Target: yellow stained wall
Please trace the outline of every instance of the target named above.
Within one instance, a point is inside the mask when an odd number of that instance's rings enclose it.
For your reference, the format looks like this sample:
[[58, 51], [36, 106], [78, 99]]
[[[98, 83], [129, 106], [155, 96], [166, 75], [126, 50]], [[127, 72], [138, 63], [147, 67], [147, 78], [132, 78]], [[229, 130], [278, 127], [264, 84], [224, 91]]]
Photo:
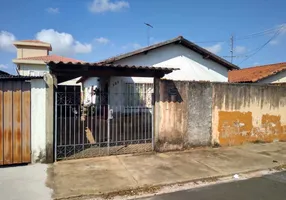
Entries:
[[218, 143], [222, 146], [239, 145], [244, 143], [257, 141], [261, 142], [286, 141], [286, 87], [265, 85], [241, 84], [232, 84], [214, 83], [213, 88], [212, 124], [212, 143]]

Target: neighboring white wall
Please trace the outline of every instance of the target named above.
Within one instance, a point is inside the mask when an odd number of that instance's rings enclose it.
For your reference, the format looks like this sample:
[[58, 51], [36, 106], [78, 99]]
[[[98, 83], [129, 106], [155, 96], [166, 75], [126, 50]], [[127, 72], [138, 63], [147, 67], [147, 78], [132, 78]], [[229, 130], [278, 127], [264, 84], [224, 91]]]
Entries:
[[42, 76], [49, 71], [47, 66], [45, 65], [20, 65], [19, 74], [25, 76]]
[[264, 79], [258, 82], [261, 83], [286, 83], [286, 71], [283, 71], [277, 74]]
[[77, 85], [81, 85], [81, 83], [77, 83], [77, 81], [82, 77], [78, 77], [78, 78], [73, 79], [63, 82], [57, 85], [72, 85], [70, 86]]
[[[43, 161], [45, 160], [46, 148], [46, 108], [46, 87], [44, 79], [35, 79], [31, 80], [31, 141], [32, 157], [32, 161], [33, 163]], [[54, 117], [52, 116], [47, 116], [50, 117]]]
[[[137, 65], [146, 66], [171, 67], [169, 68], [180, 68], [180, 70], [167, 74], [164, 78], [168, 79], [177, 80], [186, 80], [190, 81], [194, 80], [199, 81], [205, 81], [228, 82], [228, 69], [225, 67], [215, 62], [208, 59], [204, 59], [201, 55], [181, 45], [177, 44], [171, 44], [164, 47], [149, 51], [147, 54], [141, 54], [134, 56], [115, 62], [117, 64]], [[139, 78], [132, 78], [135, 82]], [[146, 82], [151, 79], [145, 78]]]

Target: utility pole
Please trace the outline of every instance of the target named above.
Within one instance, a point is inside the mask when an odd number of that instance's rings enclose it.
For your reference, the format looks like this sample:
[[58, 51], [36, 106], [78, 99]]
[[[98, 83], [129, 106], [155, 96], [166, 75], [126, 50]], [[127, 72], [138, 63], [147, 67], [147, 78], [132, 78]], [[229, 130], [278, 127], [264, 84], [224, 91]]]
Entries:
[[231, 59], [231, 63], [233, 63], [234, 53], [234, 38], [232, 33], [230, 40], [230, 48], [231, 46], [230, 51], [231, 57], [230, 55]]
[[154, 28], [151, 24], [147, 23], [143, 23], [147, 26], [147, 46], [151, 45], [150, 44], [150, 28]]

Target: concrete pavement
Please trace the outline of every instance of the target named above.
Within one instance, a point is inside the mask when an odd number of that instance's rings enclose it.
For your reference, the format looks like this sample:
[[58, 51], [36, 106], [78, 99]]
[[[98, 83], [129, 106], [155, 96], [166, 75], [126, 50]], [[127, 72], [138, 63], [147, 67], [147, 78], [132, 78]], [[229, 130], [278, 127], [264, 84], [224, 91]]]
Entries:
[[181, 191], [145, 198], [139, 199], [142, 200], [198, 200], [196, 199], [205, 200], [210, 200], [208, 199], [217, 200], [230, 200], [228, 199], [237, 200], [252, 200], [256, 199], [263, 200], [281, 200], [285, 199], [286, 195], [286, 172], [280, 172], [274, 174], [253, 178], [247, 180], [237, 181], [198, 188]]
[[152, 190], [156, 190], [156, 186], [187, 182], [199, 179], [220, 176], [271, 168], [286, 163], [286, 143], [277, 142], [268, 144], [251, 144], [235, 147], [220, 148], [216, 149], [208, 148], [195, 149], [183, 152], [153, 153], [142, 155], [129, 155], [102, 157], [87, 159], [64, 161], [49, 165], [40, 164], [14, 167], [0, 167], [0, 189], [1, 199], [24, 200], [32, 200], [36, 199], [47, 200], [54, 198], [82, 197], [83, 198], [110, 193], [122, 195], [126, 193], [117, 191], [136, 191], [139, 187], [144, 193]]
[[46, 186], [47, 170], [48, 166], [43, 164], [34, 164], [36, 165], [17, 166], [0, 168], [0, 199], [18, 200], [50, 200], [52, 196], [52, 190]]
[[213, 149], [209, 148], [196, 149], [182, 152], [174, 152], [143, 155], [128, 155], [104, 157], [89, 159], [66, 161], [56, 163], [49, 168], [47, 185], [52, 189], [54, 198], [63, 198], [80, 196], [99, 195], [119, 191], [154, 186], [158, 186], [191, 181], [197, 179], [201, 179], [218, 176], [224, 176], [232, 174], [271, 168], [286, 163], [286, 143], [277, 142], [269, 144], [250, 144], [242, 146]]

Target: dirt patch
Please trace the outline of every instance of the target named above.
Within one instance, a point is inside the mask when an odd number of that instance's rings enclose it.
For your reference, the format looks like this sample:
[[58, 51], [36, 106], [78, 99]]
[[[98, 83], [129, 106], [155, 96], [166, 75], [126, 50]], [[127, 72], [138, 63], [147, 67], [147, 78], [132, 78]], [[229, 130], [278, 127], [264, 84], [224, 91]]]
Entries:
[[120, 191], [110, 193], [101, 195], [102, 198], [107, 199], [111, 199], [116, 196], [133, 196], [141, 194], [152, 193], [154, 193], [158, 191], [161, 187], [159, 186], [152, 186], [150, 187], [145, 187], [132, 189]]
[[285, 164], [283, 165], [282, 165], [272, 168], [272, 170], [282, 171], [286, 170], [286, 164]]
[[132, 154], [142, 153], [147, 152], [151, 152], [152, 150], [152, 143], [144, 143], [140, 144], [132, 144], [116, 146], [110, 146], [109, 149], [109, 154], [108, 151], [108, 147], [100, 147], [95, 145], [85, 149], [84, 150], [67, 157], [59, 158], [59, 160], [68, 160], [77, 159], [88, 158], [104, 156], [113, 155]]

